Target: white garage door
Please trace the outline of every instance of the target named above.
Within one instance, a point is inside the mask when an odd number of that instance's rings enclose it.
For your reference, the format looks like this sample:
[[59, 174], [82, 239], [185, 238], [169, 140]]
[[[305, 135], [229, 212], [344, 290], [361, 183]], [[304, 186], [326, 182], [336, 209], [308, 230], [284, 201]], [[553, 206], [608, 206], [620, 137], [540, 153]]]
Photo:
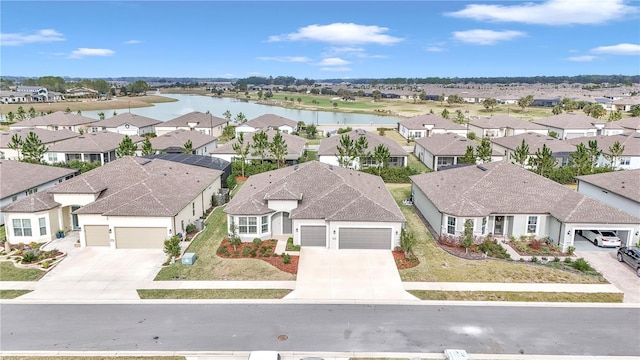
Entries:
[[301, 240], [301, 246], [321, 246], [326, 247], [326, 226], [323, 225], [319, 226], [300, 226]]
[[115, 234], [116, 248], [125, 249], [162, 249], [164, 246], [164, 242], [167, 237], [167, 229], [160, 227], [147, 228], [141, 227], [115, 227]]
[[339, 249], [382, 249], [391, 250], [392, 232], [392, 228], [339, 228]]
[[85, 225], [84, 230], [86, 246], [109, 246], [109, 229], [108, 225]]

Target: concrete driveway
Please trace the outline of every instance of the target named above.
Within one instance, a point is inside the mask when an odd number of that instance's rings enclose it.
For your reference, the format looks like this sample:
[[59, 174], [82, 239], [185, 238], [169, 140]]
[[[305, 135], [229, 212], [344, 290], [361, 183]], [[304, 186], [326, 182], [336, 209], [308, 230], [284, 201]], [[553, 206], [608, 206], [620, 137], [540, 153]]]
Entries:
[[81, 300], [139, 300], [136, 290], [140, 282], [152, 280], [160, 269], [162, 264], [166, 260], [166, 256], [161, 249], [113, 249], [102, 247], [86, 247], [69, 251], [67, 257], [41, 279], [38, 283], [35, 290], [20, 297], [21, 300], [62, 300], [66, 301]]
[[301, 248], [295, 290], [285, 298], [290, 299], [339, 300], [417, 300], [417, 298], [405, 291], [393, 258], [391, 251], [379, 250], [333, 250], [316, 247], [305, 247]]
[[601, 273], [608, 281], [624, 293], [624, 303], [635, 303], [640, 304], [640, 278], [635, 274], [635, 270], [624, 263], [618, 262], [616, 258], [616, 250], [610, 250], [608, 251], [576, 251], [575, 255], [579, 258], [582, 257]]

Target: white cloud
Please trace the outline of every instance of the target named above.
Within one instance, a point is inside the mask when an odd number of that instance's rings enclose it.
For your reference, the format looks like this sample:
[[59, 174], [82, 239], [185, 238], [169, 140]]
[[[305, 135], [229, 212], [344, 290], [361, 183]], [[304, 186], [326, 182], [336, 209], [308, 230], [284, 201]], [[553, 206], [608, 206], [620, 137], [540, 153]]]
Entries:
[[608, 46], [601, 46], [590, 50], [590, 52], [598, 54], [626, 55], [640, 55], [640, 44], [621, 43], [616, 45]]
[[438, 46], [430, 46], [426, 48], [426, 51], [431, 52], [440, 52], [445, 51], [445, 48]]
[[348, 67], [327, 67], [319, 69], [323, 71], [338, 72], [344, 72], [351, 71], [352, 69]]
[[388, 58], [384, 55], [374, 55], [368, 54], [364, 48], [356, 47], [346, 47], [333, 47], [327, 48], [329, 49], [320, 55], [323, 57], [334, 57], [338, 55], [354, 58]]
[[124, 42], [124, 44], [128, 45], [137, 44], [141, 43], [143, 41], [132, 39], [134, 40], [129, 40]]
[[318, 63], [318, 65], [323, 66], [341, 66], [345, 65], [350, 64], [350, 62], [339, 58], [326, 58], [324, 59]]
[[567, 58], [568, 61], [577, 62], [590, 62], [596, 59], [596, 57], [594, 56], [588, 55], [585, 55], [581, 56], [576, 56]]
[[21, 33], [4, 33], [0, 34], [0, 44], [3, 46], [17, 46], [34, 43], [46, 43], [65, 40], [64, 35], [52, 29], [43, 29], [33, 33], [29, 34]]
[[517, 31], [505, 30], [507, 31], [498, 31], [478, 29], [473, 29], [475, 30], [459, 31], [453, 33], [453, 37], [458, 41], [480, 45], [491, 45], [499, 42], [511, 40], [520, 37], [525, 36], [525, 33]]
[[300, 28], [297, 32], [281, 35], [275, 35], [268, 38], [269, 42], [290, 41], [314, 41], [338, 44], [365, 44], [370, 43], [384, 45], [390, 45], [402, 41], [402, 38], [392, 36], [384, 34], [389, 29], [385, 27], [360, 25], [352, 23], [335, 23], [327, 25], [319, 25], [315, 24]]
[[495, 5], [475, 4], [467, 5], [463, 10], [447, 13], [445, 15], [462, 18], [467, 18], [479, 21], [510, 22], [516, 22], [532, 24], [553, 25], [586, 24], [599, 24], [620, 18], [626, 17], [639, 11], [636, 7], [626, 5], [624, 0], [551, 0], [544, 2], [530, 2], [514, 5]]
[[302, 63], [311, 61], [311, 59], [303, 56], [283, 56], [279, 57], [258, 57], [259, 60], [267, 61], [284, 62], [289, 62]]
[[89, 48], [79, 48], [76, 50], [72, 51], [72, 52], [69, 57], [70, 58], [81, 58], [89, 56], [111, 56], [115, 54], [115, 51], [109, 49]]

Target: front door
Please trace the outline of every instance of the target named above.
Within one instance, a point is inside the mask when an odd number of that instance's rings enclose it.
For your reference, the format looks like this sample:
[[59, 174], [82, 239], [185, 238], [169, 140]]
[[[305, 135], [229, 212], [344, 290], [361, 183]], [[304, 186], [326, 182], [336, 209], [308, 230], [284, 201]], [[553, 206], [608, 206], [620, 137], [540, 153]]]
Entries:
[[494, 230], [494, 234], [497, 235], [503, 235], [504, 221], [504, 216], [496, 216], [495, 219]]
[[78, 217], [77, 214], [73, 214], [73, 212], [80, 208], [80, 206], [73, 206], [71, 207], [72, 217], [72, 226], [73, 230], [78, 230], [80, 229], [78, 221]]
[[289, 216], [291, 215], [287, 212], [283, 212], [282, 214], [283, 228], [283, 234], [292, 234], [292, 220]]

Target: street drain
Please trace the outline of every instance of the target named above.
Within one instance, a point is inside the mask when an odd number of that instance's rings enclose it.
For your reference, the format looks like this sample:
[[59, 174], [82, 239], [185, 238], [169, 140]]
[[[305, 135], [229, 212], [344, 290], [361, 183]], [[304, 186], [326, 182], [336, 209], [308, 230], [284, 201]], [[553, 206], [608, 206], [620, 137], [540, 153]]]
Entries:
[[283, 334], [284, 335], [279, 335], [278, 338], [279, 341], [284, 341], [288, 340], [288, 336]]

